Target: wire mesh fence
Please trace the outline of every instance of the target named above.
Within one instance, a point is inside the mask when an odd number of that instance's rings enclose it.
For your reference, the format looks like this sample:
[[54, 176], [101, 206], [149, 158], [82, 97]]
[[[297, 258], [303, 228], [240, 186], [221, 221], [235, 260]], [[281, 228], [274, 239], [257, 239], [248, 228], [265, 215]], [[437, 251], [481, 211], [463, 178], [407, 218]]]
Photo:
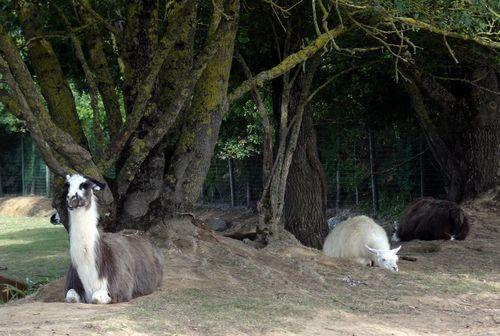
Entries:
[[[404, 134], [401, 130], [388, 128], [376, 131], [358, 128], [346, 138], [340, 138], [339, 134], [326, 127], [319, 126], [317, 130], [318, 153], [326, 175], [327, 205], [328, 209], [355, 209], [368, 213], [393, 216], [398, 216], [409, 201], [422, 196], [445, 197], [444, 181], [422, 136], [413, 130]], [[240, 160], [222, 160], [215, 155], [208, 173], [200, 200], [201, 204], [222, 206], [254, 206], [259, 199], [263, 188], [262, 173], [262, 158], [258, 155]]]
[[51, 196], [51, 187], [53, 175], [43, 161], [33, 141], [30, 136], [19, 134], [10, 134], [12, 135], [2, 137], [2, 144], [0, 152], [0, 196], [33, 195], [38, 195]]
[[[385, 215], [397, 215], [409, 201], [417, 197], [424, 196], [445, 197], [444, 181], [421, 134], [413, 132], [404, 133], [399, 129], [388, 128], [374, 131], [361, 128], [342, 131], [342, 138], [339, 132], [332, 132], [331, 128], [326, 125], [316, 127], [319, 157], [325, 171], [327, 195], [327, 207], [331, 209], [356, 209], [360, 211]], [[199, 201], [201, 205], [235, 206], [254, 207], [260, 198], [263, 189], [262, 172], [262, 157], [257, 155], [238, 160], [232, 159], [222, 160], [215, 155], [205, 181], [203, 191]], [[2, 138], [2, 144], [0, 152], [0, 196], [11, 195], [51, 195], [51, 187], [53, 176], [46, 167], [30, 136], [17, 134]]]

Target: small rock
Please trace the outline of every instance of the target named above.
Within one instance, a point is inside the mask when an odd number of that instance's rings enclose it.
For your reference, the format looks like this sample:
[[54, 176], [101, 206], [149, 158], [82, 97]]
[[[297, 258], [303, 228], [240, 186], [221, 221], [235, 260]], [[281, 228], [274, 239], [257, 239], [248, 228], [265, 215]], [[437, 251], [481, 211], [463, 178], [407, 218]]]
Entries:
[[225, 220], [218, 218], [212, 218], [207, 221], [208, 226], [213, 230], [216, 231], [223, 231], [227, 229], [228, 227], [227, 223]]

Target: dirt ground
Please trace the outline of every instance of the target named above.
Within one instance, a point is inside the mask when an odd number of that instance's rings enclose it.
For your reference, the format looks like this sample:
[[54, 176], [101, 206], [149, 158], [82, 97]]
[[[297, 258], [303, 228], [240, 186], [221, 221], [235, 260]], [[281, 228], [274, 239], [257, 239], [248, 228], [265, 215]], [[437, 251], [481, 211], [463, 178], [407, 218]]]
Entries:
[[[220, 237], [192, 225], [187, 219], [173, 224], [173, 233], [168, 233], [159, 226], [152, 231], [152, 236], [164, 247], [166, 259], [166, 273], [162, 288], [151, 295], [139, 298], [127, 303], [104, 306], [61, 303], [64, 294], [62, 280], [46, 285], [36, 296], [29, 299], [0, 306], [0, 335], [283, 335], [454, 335], [500, 335], [500, 213], [499, 208], [469, 205], [466, 209], [473, 220], [473, 227], [466, 241], [411, 242], [403, 244], [401, 255], [415, 257], [416, 261], [400, 260], [400, 273], [389, 273], [378, 268], [361, 267], [346, 261], [325, 257], [320, 252], [294, 244], [278, 244], [262, 249], [256, 249], [238, 240]], [[242, 222], [246, 225], [255, 219], [250, 212], [203, 211], [197, 214], [202, 218], [222, 217], [236, 224]]]
[[41, 196], [22, 196], [20, 197], [0, 197], [0, 214], [8, 216], [42, 217], [50, 216], [54, 211], [51, 205], [51, 200], [45, 197]]

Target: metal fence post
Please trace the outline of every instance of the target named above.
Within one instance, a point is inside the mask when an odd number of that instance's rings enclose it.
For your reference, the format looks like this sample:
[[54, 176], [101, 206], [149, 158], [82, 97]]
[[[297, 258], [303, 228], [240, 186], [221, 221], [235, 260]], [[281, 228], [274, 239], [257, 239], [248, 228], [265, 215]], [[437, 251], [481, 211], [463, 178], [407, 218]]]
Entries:
[[371, 181], [372, 197], [372, 203], [373, 211], [374, 215], [377, 215], [379, 206], [378, 197], [377, 181], [374, 172], [374, 164], [375, 158], [374, 147], [373, 132], [370, 128], [368, 131], [369, 148], [370, 168]]
[[337, 213], [339, 211], [340, 203], [340, 158], [341, 157], [337, 156], [336, 175], [336, 209]]
[[46, 196], [49, 197], [50, 195], [50, 171], [47, 165], [45, 165], [45, 184]]
[[228, 158], [229, 181], [230, 179], [230, 192], [231, 206], [233, 207], [235, 206], [234, 191], [233, 171], [232, 166], [232, 160]]
[[424, 195], [424, 170], [423, 163], [424, 165], [423, 158], [423, 140], [421, 136], [420, 138], [419, 151], [420, 155], [419, 160], [420, 180], [420, 197], [423, 197]]
[[24, 175], [25, 171], [24, 152], [24, 143], [23, 136], [22, 134], [20, 138], [21, 140], [21, 179], [22, 189], [21, 194], [24, 195], [25, 193], [25, 177]]

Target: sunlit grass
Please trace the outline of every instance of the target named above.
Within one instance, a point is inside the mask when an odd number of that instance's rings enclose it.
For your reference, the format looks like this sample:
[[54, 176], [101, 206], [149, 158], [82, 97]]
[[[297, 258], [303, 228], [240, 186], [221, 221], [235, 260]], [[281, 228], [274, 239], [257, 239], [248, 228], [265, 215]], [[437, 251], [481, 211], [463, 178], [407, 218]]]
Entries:
[[5, 276], [24, 281], [28, 284], [29, 288], [28, 292], [34, 291], [40, 286], [61, 276], [65, 273], [68, 262], [68, 238], [67, 233], [62, 226], [55, 226], [51, 224], [47, 218], [23, 217], [12, 217], [0, 215], [0, 274]]

